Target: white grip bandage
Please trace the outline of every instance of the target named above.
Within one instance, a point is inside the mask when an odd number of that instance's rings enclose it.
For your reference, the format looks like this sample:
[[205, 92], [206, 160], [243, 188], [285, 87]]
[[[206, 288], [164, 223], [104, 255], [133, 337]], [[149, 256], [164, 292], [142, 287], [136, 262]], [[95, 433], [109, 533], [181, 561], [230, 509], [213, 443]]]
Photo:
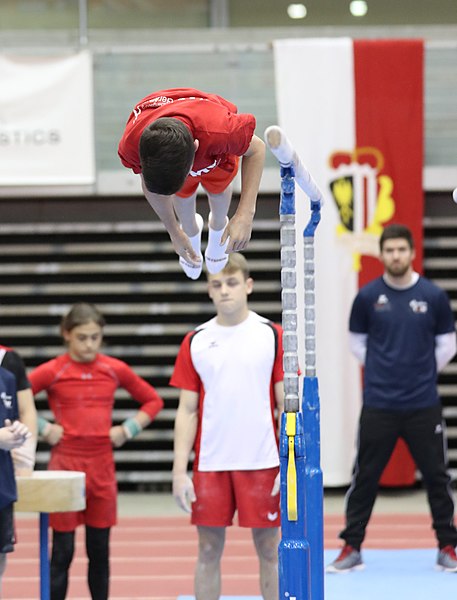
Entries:
[[267, 145], [282, 167], [294, 167], [295, 179], [299, 186], [308, 196], [313, 201], [319, 202], [323, 205], [324, 199], [322, 193], [314, 180], [296, 152], [285, 134], [279, 126], [270, 126], [265, 131], [265, 140]]
[[28, 469], [33, 470], [35, 465], [36, 445], [36, 440], [31, 436], [26, 439], [24, 443], [21, 447], [11, 450], [15, 471], [23, 469]]

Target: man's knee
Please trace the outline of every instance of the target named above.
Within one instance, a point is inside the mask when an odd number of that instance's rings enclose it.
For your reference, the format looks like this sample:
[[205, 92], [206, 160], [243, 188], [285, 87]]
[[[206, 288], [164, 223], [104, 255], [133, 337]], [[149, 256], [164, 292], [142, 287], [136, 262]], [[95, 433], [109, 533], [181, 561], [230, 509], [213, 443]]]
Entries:
[[210, 544], [204, 544], [199, 546], [199, 562], [203, 564], [211, 564], [219, 562], [221, 558], [221, 553], [215, 547]]
[[276, 529], [253, 529], [253, 537], [256, 549], [259, 559], [267, 562], [276, 563], [278, 558], [278, 533]]
[[199, 528], [199, 560], [201, 563], [208, 564], [214, 563], [220, 561], [223, 552], [225, 539], [225, 531], [222, 527], [220, 532], [219, 528], [209, 529], [203, 528]]

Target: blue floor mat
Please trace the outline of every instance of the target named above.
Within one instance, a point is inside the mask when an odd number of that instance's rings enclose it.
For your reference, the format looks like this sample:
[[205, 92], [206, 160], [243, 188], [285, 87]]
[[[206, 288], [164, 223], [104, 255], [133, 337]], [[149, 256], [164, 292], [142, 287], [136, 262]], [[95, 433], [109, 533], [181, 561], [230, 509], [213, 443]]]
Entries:
[[[439, 571], [435, 569], [437, 554], [437, 549], [410, 549], [406, 550], [363, 550], [362, 554], [366, 569], [345, 574], [325, 574], [325, 600], [434, 600], [438, 598], [456, 597], [457, 591], [457, 573], [450, 573]], [[325, 564], [332, 561], [339, 551], [325, 551]]]
[[[437, 549], [409, 549], [407, 550], [363, 550], [362, 554], [365, 565], [365, 570], [341, 574], [325, 574], [324, 582], [325, 592], [325, 600], [435, 600], [439, 598], [451, 598], [457, 596], [457, 573], [446, 573], [435, 569], [437, 554]], [[221, 596], [222, 600], [261, 600], [261, 596]], [[325, 564], [332, 562], [340, 550], [327, 550], [324, 555]], [[194, 600], [194, 596], [179, 596], [177, 600]]]

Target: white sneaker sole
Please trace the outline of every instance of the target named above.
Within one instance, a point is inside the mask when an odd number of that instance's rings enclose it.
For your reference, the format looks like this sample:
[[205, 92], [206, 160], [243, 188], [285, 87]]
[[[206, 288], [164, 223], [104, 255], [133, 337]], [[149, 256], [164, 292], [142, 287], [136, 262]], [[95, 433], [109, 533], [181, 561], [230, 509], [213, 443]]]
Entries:
[[347, 574], [353, 571], [360, 571], [365, 569], [365, 565], [363, 562], [362, 564], [356, 565], [347, 569], [339, 569], [332, 565], [330, 565], [324, 570], [328, 573], [339, 574], [344, 575], [342, 574]]
[[435, 570], [443, 572], [452, 573], [457, 573], [457, 566], [452, 568], [448, 568], [440, 565], [435, 565]]

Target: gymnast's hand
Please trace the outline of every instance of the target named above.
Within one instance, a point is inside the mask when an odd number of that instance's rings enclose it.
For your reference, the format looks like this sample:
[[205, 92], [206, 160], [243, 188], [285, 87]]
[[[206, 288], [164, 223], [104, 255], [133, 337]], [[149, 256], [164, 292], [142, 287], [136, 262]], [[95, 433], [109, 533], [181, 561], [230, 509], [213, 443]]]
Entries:
[[275, 479], [271, 493], [271, 496], [275, 496], [279, 493], [280, 489], [280, 473], [278, 473]]
[[252, 218], [239, 215], [236, 213], [230, 220], [221, 238], [221, 246], [228, 242], [226, 253], [239, 252], [246, 248], [251, 237], [252, 231]]
[[49, 423], [49, 427], [46, 427], [45, 431], [41, 434], [43, 438], [49, 445], [54, 446], [58, 444], [63, 436], [64, 432], [63, 427], [56, 423]]
[[196, 496], [192, 479], [185, 472], [184, 474], [174, 475], [173, 478], [173, 495], [179, 507], [190, 514], [191, 511], [191, 503], [196, 501]]
[[189, 238], [180, 228], [173, 232], [169, 234], [175, 251], [178, 255], [193, 266], [198, 267], [201, 263], [201, 258], [193, 248]]
[[111, 426], [109, 434], [113, 447], [118, 448], [122, 446], [128, 439], [127, 435], [122, 425]]

